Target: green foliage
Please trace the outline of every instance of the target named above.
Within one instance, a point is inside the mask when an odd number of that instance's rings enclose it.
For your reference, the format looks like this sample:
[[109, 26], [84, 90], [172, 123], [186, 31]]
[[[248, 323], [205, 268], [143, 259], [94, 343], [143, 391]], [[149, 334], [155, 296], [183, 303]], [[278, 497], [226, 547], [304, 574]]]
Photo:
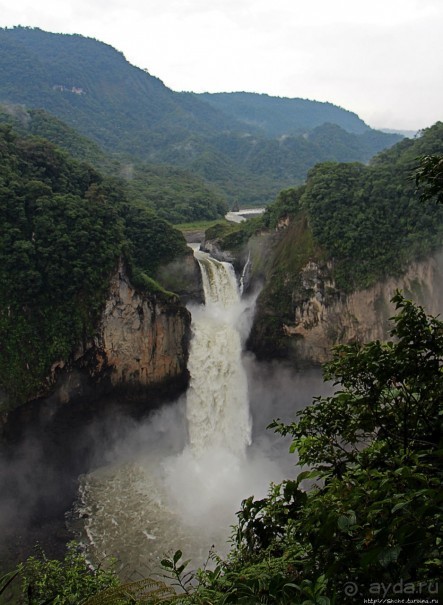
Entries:
[[235, 93], [205, 93], [200, 96], [216, 108], [258, 129], [264, 129], [269, 136], [278, 136], [292, 134], [301, 134], [327, 123], [333, 123], [348, 131], [360, 134], [370, 129], [355, 113], [345, 110], [330, 103], [325, 103], [298, 98], [292, 99], [276, 97], [271, 97], [265, 94], [260, 94], [241, 92]]
[[143, 579], [138, 581], [127, 583], [119, 583], [117, 586], [101, 591], [84, 602], [84, 605], [154, 605], [161, 603], [177, 602], [175, 591], [169, 586], [163, 582], [152, 579]]
[[194, 221], [182, 223], [174, 224], [174, 227], [180, 231], [185, 235], [189, 233], [196, 232], [200, 232], [204, 233], [206, 230], [215, 225], [225, 221], [226, 219], [217, 220], [201, 221]]
[[218, 218], [226, 214], [227, 206], [222, 195], [213, 188], [204, 183], [202, 179], [183, 170], [169, 166], [157, 166], [150, 164], [144, 164], [122, 155], [107, 155], [98, 144], [83, 136], [60, 120], [42, 110], [26, 110], [21, 106], [0, 106], [0, 122], [12, 125], [15, 131], [24, 136], [35, 135], [46, 139], [68, 152], [72, 157], [87, 162], [105, 174], [113, 177], [118, 176], [123, 182], [126, 196], [132, 203], [155, 210], [158, 216], [173, 223], [195, 220], [205, 220]]
[[[0, 596], [4, 594], [7, 590], [9, 586], [13, 583], [18, 576], [20, 571], [16, 570], [7, 573], [0, 577]], [[1, 603], [1, 598], [0, 601]]]
[[[76, 543], [69, 543], [67, 553], [63, 561], [57, 560], [48, 560], [42, 551], [39, 556], [29, 557], [26, 561], [18, 566], [18, 570], [22, 579], [22, 602], [27, 605], [42, 605], [50, 603], [56, 605], [79, 605], [89, 602], [90, 597], [108, 588], [117, 586], [119, 582], [110, 561], [110, 569], [98, 568], [92, 568], [87, 562], [84, 555], [79, 551]], [[129, 602], [120, 600], [121, 604]]]
[[124, 256], [138, 288], [171, 296], [154, 280], [159, 266], [188, 253], [183, 236], [145, 207], [136, 207], [128, 201], [126, 191], [121, 182], [104, 178], [90, 166], [73, 161], [66, 153], [42, 139], [17, 137], [7, 125], [0, 129], [0, 217], [2, 225], [0, 240], [0, 277], [2, 284], [0, 295], [0, 386], [9, 395], [9, 406], [21, 403], [29, 397], [45, 393], [50, 385], [47, 380], [53, 362], [68, 361], [77, 346], [93, 336], [108, 291], [110, 274], [116, 269], [119, 257]]
[[426, 153], [436, 153], [443, 146], [443, 123], [438, 123], [431, 128], [425, 130], [419, 138], [402, 142], [381, 154], [368, 166], [355, 163], [335, 163], [331, 162], [320, 164], [310, 171], [304, 188], [282, 192], [274, 204], [267, 208], [264, 218], [265, 224], [274, 229], [281, 218], [294, 216], [299, 207], [305, 211], [314, 238], [327, 257], [334, 261], [334, 276], [337, 288], [347, 292], [366, 287], [387, 276], [396, 276], [401, 274], [413, 260], [424, 258], [435, 250], [443, 242], [443, 208], [420, 203], [410, 175], [416, 175], [417, 184], [425, 184], [425, 198], [433, 197], [441, 186], [441, 167], [437, 156], [432, 160], [427, 160], [417, 171], [418, 157]]
[[184, 170], [167, 166], [141, 165], [136, 163], [132, 176], [127, 182], [128, 191], [133, 199], [138, 199], [143, 205], [147, 204], [156, 211], [159, 217], [174, 223], [192, 222], [198, 220], [211, 220], [223, 217], [227, 210], [227, 205], [222, 196], [215, 189], [210, 187], [199, 178]]
[[46, 139], [58, 147], [65, 150], [74, 158], [80, 161], [87, 162], [97, 168], [110, 171], [114, 169], [112, 160], [104, 152], [98, 144], [79, 134], [76, 130], [42, 109], [26, 109], [21, 105], [0, 105], [0, 122], [12, 125], [15, 131], [23, 136], [36, 136]]
[[[130, 65], [121, 53], [99, 41], [76, 35], [53, 34], [37, 29], [17, 27], [12, 29], [0, 29], [0, 102], [24, 106], [31, 109], [42, 108], [92, 140], [108, 152], [125, 156], [128, 164], [144, 162], [180, 167], [202, 177], [195, 180], [196, 192], [186, 191], [189, 178], [169, 172], [176, 184], [160, 182], [161, 196], [157, 196], [158, 172], [150, 167], [146, 171], [153, 173], [151, 185], [144, 167], [134, 178], [134, 187], [145, 189], [162, 217], [174, 222], [218, 217], [221, 197], [240, 199], [242, 205], [266, 204], [282, 189], [301, 182], [310, 168], [320, 161], [367, 161], [374, 153], [395, 143], [400, 137], [370, 130], [355, 114], [330, 104], [298, 99], [279, 99], [262, 95], [201, 95], [173, 92], [146, 71]], [[49, 123], [42, 115], [34, 117], [39, 123], [37, 133], [59, 144], [77, 147], [78, 136], [63, 135], [63, 128]], [[100, 154], [90, 146], [80, 145], [88, 155], [86, 159], [100, 161]], [[176, 186], [179, 199], [174, 200]]]
[[416, 185], [421, 191], [420, 199], [424, 201], [435, 198], [437, 203], [443, 203], [443, 156], [431, 155], [433, 156], [425, 156], [420, 159], [420, 163], [415, 176]]
[[164, 577], [170, 581], [188, 596], [191, 593], [195, 576], [194, 572], [190, 571], [185, 571], [190, 561], [191, 560], [182, 561], [183, 554], [181, 550], [177, 550], [171, 557], [166, 557], [161, 561], [161, 565], [164, 571]]
[[168, 223], [161, 219], [153, 212], [145, 208], [127, 204], [121, 209], [125, 222], [124, 228], [127, 242], [127, 254], [135, 266], [142, 270], [149, 275], [154, 275], [161, 264], [166, 264], [178, 257], [186, 254], [187, 250], [183, 236]]
[[70, 161], [63, 152], [39, 139], [18, 139], [5, 127], [0, 133], [0, 206], [2, 229], [0, 246], [2, 290], [0, 296], [0, 340], [2, 344], [2, 354], [0, 358], [0, 384], [10, 395], [12, 401], [20, 401], [32, 392], [37, 393], [42, 387], [51, 363], [58, 359], [65, 359], [76, 344], [91, 333], [107, 287], [106, 282], [121, 251], [122, 239], [122, 228], [115, 209], [100, 194], [100, 176], [89, 167]]
[[210, 226], [205, 232], [205, 240], [216, 241], [218, 246], [223, 250], [228, 250], [235, 253], [243, 250], [252, 236], [262, 229], [263, 225], [262, 216], [257, 216], [238, 223], [225, 221], [216, 223]]
[[290, 217], [292, 218], [296, 216], [300, 209], [300, 199], [304, 192], [304, 186], [297, 187], [281, 191], [274, 202], [267, 207], [262, 217], [263, 224], [266, 228], [275, 229], [277, 228], [280, 221]]
[[422, 308], [415, 306], [397, 293], [393, 300], [400, 311], [394, 319], [395, 325], [390, 334], [395, 340], [384, 343], [376, 341], [363, 345], [339, 345], [335, 347], [333, 360], [325, 365], [325, 379], [334, 381], [342, 388], [331, 397], [319, 398], [314, 405], [303, 411], [299, 422], [284, 427], [277, 425], [282, 434], [290, 433], [294, 437], [293, 448], [299, 452], [300, 462], [321, 471], [330, 472], [337, 475], [362, 457], [361, 444], [374, 442], [378, 445], [371, 453], [373, 464], [377, 455], [385, 464], [390, 455], [408, 456], [418, 449], [437, 449], [443, 436], [443, 420], [441, 407], [443, 398], [443, 382], [440, 368], [443, 355], [443, 323], [435, 318], [428, 318]]

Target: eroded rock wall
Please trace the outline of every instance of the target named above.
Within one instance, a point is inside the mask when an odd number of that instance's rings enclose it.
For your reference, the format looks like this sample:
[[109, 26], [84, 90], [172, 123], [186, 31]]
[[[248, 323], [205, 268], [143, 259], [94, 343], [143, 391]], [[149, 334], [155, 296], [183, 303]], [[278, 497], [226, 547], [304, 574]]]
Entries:
[[82, 404], [82, 414], [96, 402], [112, 400], [124, 401], [148, 410], [159, 405], [163, 398], [173, 399], [186, 389], [188, 381], [187, 361], [190, 337], [190, 314], [177, 297], [138, 292], [131, 284], [125, 267], [122, 261], [111, 279], [108, 296], [94, 338], [82, 344], [69, 360], [54, 361], [45, 388], [27, 403], [0, 415], [0, 436], [7, 425], [27, 425], [52, 420], [66, 404]]
[[[319, 263], [311, 261], [304, 266], [300, 274], [300, 285], [292, 291], [293, 311], [291, 321], [285, 321], [282, 326], [290, 357], [301, 365], [320, 364], [331, 358], [331, 346], [339, 343], [366, 342], [378, 339], [386, 339], [393, 324], [388, 320], [395, 314], [395, 308], [390, 301], [397, 290], [403, 291], [404, 295], [422, 306], [428, 314], [437, 315], [443, 311], [443, 250], [428, 259], [412, 263], [402, 276], [381, 281], [369, 288], [346, 294], [339, 292], [335, 287], [332, 277], [332, 265]], [[259, 313], [256, 321], [260, 321]]]
[[166, 301], [158, 297], [139, 293], [132, 287], [122, 264], [111, 280], [110, 290], [97, 335], [93, 344], [99, 363], [100, 369], [109, 369], [112, 384], [133, 383], [144, 386], [152, 386], [177, 377], [186, 371], [190, 323], [190, 313], [175, 299]]

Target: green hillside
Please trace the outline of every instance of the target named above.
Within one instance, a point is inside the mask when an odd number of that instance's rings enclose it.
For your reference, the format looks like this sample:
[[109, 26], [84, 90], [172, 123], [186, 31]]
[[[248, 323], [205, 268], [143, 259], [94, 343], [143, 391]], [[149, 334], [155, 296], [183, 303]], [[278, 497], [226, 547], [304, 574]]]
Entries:
[[[173, 92], [158, 79], [143, 70], [130, 65], [119, 51], [96, 40], [76, 35], [51, 34], [38, 29], [18, 27], [0, 30], [0, 104], [24, 105], [28, 109], [44, 109], [98, 144], [108, 153], [117, 153], [145, 163], [173, 165], [194, 172], [223, 193], [230, 205], [235, 198], [242, 206], [269, 203], [281, 189], [303, 181], [309, 168], [321, 161], [332, 160], [367, 161], [375, 153], [399, 140], [398, 135], [372, 131], [354, 114], [332, 105], [303, 100], [278, 99], [251, 95], [255, 103], [260, 102], [260, 121], [267, 127], [260, 127], [227, 108], [215, 107], [212, 96]], [[288, 125], [290, 137], [280, 138], [281, 128], [287, 134]], [[324, 124], [333, 122], [335, 129], [328, 128], [324, 132]], [[310, 132], [319, 127], [319, 132]]]
[[159, 216], [174, 223], [187, 222], [194, 220], [210, 220], [220, 218], [226, 213], [227, 205], [222, 194], [206, 183], [198, 176], [182, 169], [164, 165], [144, 164], [121, 154], [107, 154], [98, 144], [83, 136], [60, 120], [43, 110], [27, 110], [20, 106], [0, 106], [0, 123], [11, 124], [17, 132], [25, 136], [31, 134], [48, 140], [66, 151], [74, 158], [87, 162], [105, 174], [119, 177], [126, 185], [127, 194], [132, 201], [143, 207], [148, 207], [156, 211]]
[[219, 110], [243, 123], [258, 130], [265, 132], [268, 136], [275, 137], [283, 135], [297, 135], [313, 129], [326, 123], [333, 123], [350, 133], [361, 134], [371, 129], [354, 113], [332, 104], [298, 98], [288, 98], [274, 97], [264, 94], [241, 92], [235, 93], [204, 93], [198, 96]]
[[124, 257], [137, 286], [161, 293], [163, 289], [154, 281], [159, 265], [190, 253], [183, 236], [149, 209], [134, 205], [122, 183], [102, 176], [88, 165], [74, 160], [61, 150], [43, 139], [17, 136], [8, 126], [0, 126], [0, 206], [2, 230], [0, 241], [0, 279], [2, 286], [0, 293], [0, 389], [8, 394], [10, 404], [19, 403], [47, 388], [45, 379], [54, 360], [68, 360], [76, 346], [92, 336], [108, 290], [110, 274], [115, 270], [120, 255]]
[[[44, 108], [80, 131], [111, 149], [127, 150], [140, 149], [144, 151], [155, 149], [158, 143], [154, 133], [160, 134], [162, 141], [177, 142], [196, 125], [198, 130], [226, 127], [228, 122], [208, 105], [196, 100], [191, 103], [181, 104], [177, 95], [156, 78], [145, 71], [129, 64], [121, 53], [110, 46], [93, 39], [77, 35], [52, 34], [38, 29], [17, 27], [0, 31], [1, 60], [0, 65], [1, 101], [15, 104], [23, 103], [32, 108]], [[145, 142], [143, 136], [150, 130], [153, 135]]]
[[304, 194], [300, 200], [300, 208], [308, 214], [310, 227], [317, 242], [335, 262], [335, 279], [338, 287], [345, 290], [367, 287], [383, 277], [401, 274], [412, 260], [424, 258], [443, 242], [443, 207], [421, 203], [415, 191], [415, 183], [412, 177], [421, 156], [443, 153], [443, 122], [425, 130], [417, 140], [408, 139], [376, 157], [370, 165], [328, 163], [317, 166], [309, 173]]
[[[283, 325], [293, 322], [295, 310], [301, 299], [300, 271], [310, 260], [326, 267], [327, 260], [331, 262], [327, 279], [336, 285], [328, 294], [332, 296], [368, 287], [387, 277], [401, 275], [412, 261], [425, 258], [443, 244], [443, 206], [431, 202], [423, 203], [417, 193], [413, 175], [419, 164], [419, 158], [426, 155], [443, 154], [443, 123], [439, 122], [430, 128], [424, 130], [418, 138], [405, 140], [376, 156], [370, 164], [325, 162], [310, 170], [305, 185], [282, 191], [274, 203], [269, 205], [262, 217], [234, 227], [225, 236], [217, 234], [221, 239], [219, 245], [228, 249], [243, 246], [253, 231], [259, 233], [258, 243], [249, 240], [256, 276], [260, 274], [265, 278], [265, 285], [258, 300], [256, 317], [250, 343], [255, 352], [264, 356], [290, 356], [290, 339], [284, 335]], [[262, 235], [267, 231], [268, 235], [265, 242]]]

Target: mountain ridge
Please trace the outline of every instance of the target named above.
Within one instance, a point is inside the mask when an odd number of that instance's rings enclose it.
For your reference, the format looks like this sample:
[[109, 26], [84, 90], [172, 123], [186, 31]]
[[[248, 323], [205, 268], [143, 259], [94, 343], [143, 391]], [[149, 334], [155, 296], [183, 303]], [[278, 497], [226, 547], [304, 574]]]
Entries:
[[[175, 92], [165, 86], [160, 79], [129, 63], [121, 52], [93, 38], [86, 38], [78, 34], [54, 34], [26, 27], [0, 30], [0, 102], [46, 110], [100, 145], [110, 154], [123, 154], [144, 162], [175, 165], [195, 173], [216, 187], [227, 199], [239, 199], [241, 205], [265, 204], [274, 199], [280, 189], [302, 182], [308, 171], [316, 163], [329, 160], [366, 162], [377, 152], [397, 142], [401, 137], [372, 130], [356, 115], [330, 104], [300, 100], [304, 107], [312, 103], [318, 115], [311, 125], [324, 130], [331, 111], [355, 122], [354, 129], [360, 133], [343, 130], [345, 119], [332, 134], [312, 140], [313, 128], [299, 124], [289, 136], [275, 136], [275, 132], [280, 131], [282, 119], [280, 110], [280, 130], [273, 124], [274, 104], [280, 108], [295, 101], [258, 95], [260, 102], [268, 103], [268, 127], [262, 129], [209, 103], [203, 94]], [[317, 112], [327, 110], [324, 119]], [[334, 137], [337, 137], [338, 149], [334, 145]], [[286, 118], [294, 124], [294, 116]]]
[[252, 126], [256, 126], [270, 136], [278, 136], [303, 133], [326, 123], [333, 123], [354, 134], [361, 134], [371, 129], [357, 114], [328, 102], [323, 102], [307, 99], [272, 96], [264, 93], [253, 93], [242, 91], [241, 92], [219, 93], [203, 93], [198, 95], [216, 108], [244, 123]]

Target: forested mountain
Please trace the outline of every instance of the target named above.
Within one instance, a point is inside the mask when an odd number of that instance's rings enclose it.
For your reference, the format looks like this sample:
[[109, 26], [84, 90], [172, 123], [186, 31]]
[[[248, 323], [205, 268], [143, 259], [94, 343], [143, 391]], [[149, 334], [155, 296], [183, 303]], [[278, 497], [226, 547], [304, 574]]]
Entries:
[[240, 122], [261, 131], [272, 137], [302, 134], [326, 123], [336, 124], [349, 133], [361, 134], [371, 129], [354, 113], [332, 104], [298, 98], [289, 98], [273, 97], [266, 94], [261, 94], [242, 92], [234, 93], [205, 93], [197, 95], [215, 108], [234, 118]]
[[91, 138], [108, 152], [123, 154], [139, 161], [177, 166], [192, 171], [214, 185], [231, 203], [234, 198], [244, 205], [268, 203], [281, 189], [303, 181], [308, 169], [321, 160], [368, 161], [373, 154], [399, 140], [398, 135], [382, 133], [370, 129], [354, 114], [332, 105], [294, 99], [276, 99], [247, 94], [248, 99], [261, 106], [256, 120], [230, 109], [215, 107], [213, 96], [174, 92], [146, 71], [130, 65], [121, 53], [106, 44], [78, 35], [51, 34], [37, 29], [19, 27], [0, 30], [0, 104], [24, 105], [29, 109], [44, 109], [62, 120], [79, 132]]
[[413, 175], [418, 166], [420, 157], [440, 153], [443, 148], [443, 123], [439, 122], [432, 127], [424, 130], [416, 140], [406, 139], [392, 148], [377, 155], [369, 165], [327, 163], [318, 165], [310, 171], [300, 202], [299, 210], [307, 213], [309, 225], [316, 240], [335, 262], [335, 277], [338, 287], [348, 291], [367, 286], [388, 275], [398, 275], [415, 259], [424, 258], [443, 243], [443, 207], [419, 202]]
[[10, 124], [18, 132], [23, 135], [35, 135], [48, 140], [65, 150], [74, 158], [87, 162], [105, 174], [118, 177], [126, 183], [127, 192], [132, 201], [155, 210], [159, 216], [173, 223], [185, 222], [197, 220], [210, 220], [222, 217], [226, 213], [227, 205], [222, 195], [196, 175], [182, 169], [172, 166], [142, 163], [129, 157], [106, 154], [98, 144], [83, 136], [60, 120], [43, 110], [27, 110], [20, 106], [0, 106], [0, 123]]
[[183, 236], [148, 208], [136, 205], [122, 183], [114, 179], [104, 177], [88, 165], [74, 160], [61, 150], [43, 139], [16, 136], [9, 126], [0, 126], [0, 202], [2, 231], [0, 242], [0, 338], [2, 353], [0, 357], [0, 389], [7, 393], [11, 402], [16, 403], [45, 390], [45, 379], [54, 360], [67, 360], [76, 346], [92, 336], [108, 290], [111, 272], [115, 270], [120, 256], [125, 259], [135, 286], [161, 293], [161, 288], [154, 280], [158, 266], [190, 253]]

